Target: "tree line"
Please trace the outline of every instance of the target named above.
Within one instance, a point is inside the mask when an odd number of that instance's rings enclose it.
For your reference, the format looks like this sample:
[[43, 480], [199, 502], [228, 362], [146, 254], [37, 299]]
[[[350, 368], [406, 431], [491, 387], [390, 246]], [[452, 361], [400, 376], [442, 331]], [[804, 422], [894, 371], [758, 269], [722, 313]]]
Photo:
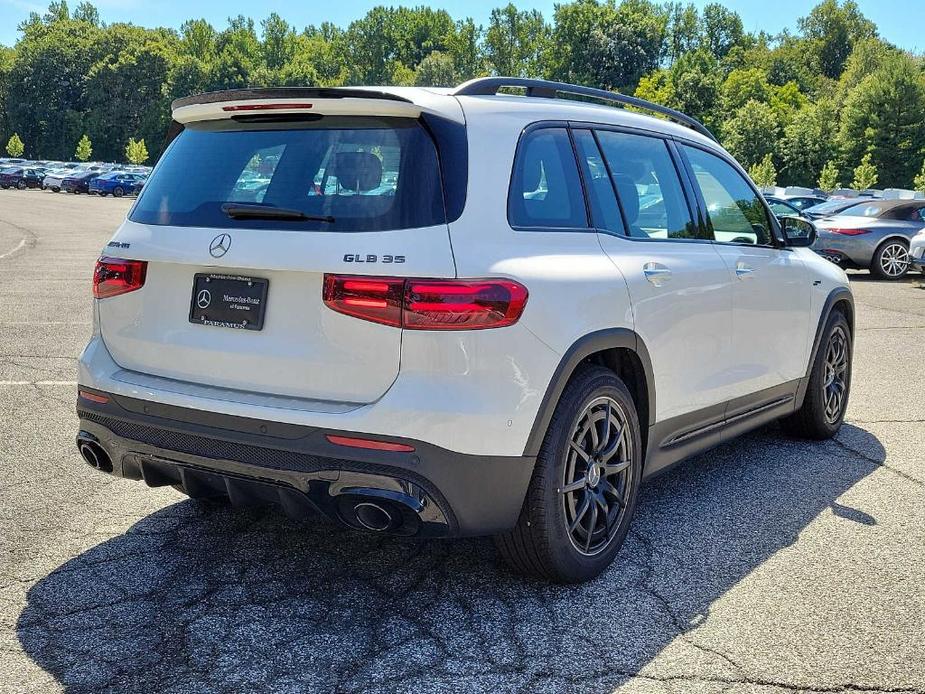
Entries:
[[13, 47], [0, 46], [0, 143], [15, 134], [29, 157], [71, 159], [81, 138], [88, 136], [98, 159], [121, 159], [130, 139], [145, 142], [153, 158], [160, 154], [174, 98], [202, 91], [257, 86], [421, 85], [446, 87], [483, 74], [540, 77], [620, 91], [670, 106], [701, 119], [760, 182], [832, 187], [859, 181], [873, 185], [910, 187], [917, 175], [925, 183], [925, 76], [923, 60], [886, 42], [853, 0], [823, 0], [798, 21], [795, 33], [746, 32], [741, 17], [718, 2], [699, 10], [692, 4], [646, 0], [577, 0], [556, 5], [552, 18], [511, 4], [492, 10], [487, 26], [428, 7], [375, 7], [345, 27], [324, 23], [299, 30], [274, 13], [258, 23], [244, 16], [231, 17], [222, 29], [196, 18], [175, 29], [103, 23], [95, 6], [84, 1], [71, 10], [65, 0], [50, 3], [47, 13], [33, 13], [19, 27], [20, 37]]

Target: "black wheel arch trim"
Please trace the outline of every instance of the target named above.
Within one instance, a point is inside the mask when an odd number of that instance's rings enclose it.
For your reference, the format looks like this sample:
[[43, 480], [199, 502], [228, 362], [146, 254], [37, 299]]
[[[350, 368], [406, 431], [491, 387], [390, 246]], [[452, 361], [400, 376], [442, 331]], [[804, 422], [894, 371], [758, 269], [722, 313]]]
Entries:
[[550, 381], [542, 401], [526, 444], [524, 455], [534, 457], [538, 454], [553, 414], [567, 383], [581, 362], [596, 353], [616, 348], [627, 349], [634, 353], [642, 365], [646, 383], [648, 406], [648, 422], [640, 422], [643, 429], [642, 435], [644, 440], [649, 427], [654, 423], [655, 411], [655, 390], [654, 375], [648, 350], [642, 338], [635, 332], [627, 328], [612, 328], [589, 333], [575, 341], [564, 354]]
[[849, 306], [846, 318], [850, 329], [852, 350], [853, 350], [855, 327], [855, 312], [853, 295], [848, 287], [837, 287], [829, 293], [821, 310], [805, 375], [801, 382], [796, 395], [796, 409], [800, 408], [804, 400], [811, 374], [821, 343], [826, 325], [836, 304], [845, 303]]

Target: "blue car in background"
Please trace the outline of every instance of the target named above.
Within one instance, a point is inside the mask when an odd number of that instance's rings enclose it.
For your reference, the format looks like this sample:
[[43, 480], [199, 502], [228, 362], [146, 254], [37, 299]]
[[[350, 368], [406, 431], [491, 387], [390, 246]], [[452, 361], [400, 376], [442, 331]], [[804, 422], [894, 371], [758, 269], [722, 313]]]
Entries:
[[145, 180], [141, 174], [137, 174], [124, 172], [109, 172], [101, 175], [90, 181], [88, 191], [91, 195], [96, 194], [104, 197], [111, 194], [115, 197], [121, 197], [125, 194], [135, 192], [136, 186], [139, 182]]

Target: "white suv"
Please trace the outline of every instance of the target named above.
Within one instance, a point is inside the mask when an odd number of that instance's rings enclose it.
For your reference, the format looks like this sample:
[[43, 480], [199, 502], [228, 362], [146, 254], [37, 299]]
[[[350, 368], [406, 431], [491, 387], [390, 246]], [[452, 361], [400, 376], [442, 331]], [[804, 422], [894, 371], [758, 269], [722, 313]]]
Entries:
[[[567, 583], [592, 578], [611, 562], [627, 534], [642, 478], [750, 429], [783, 417], [788, 429], [812, 438], [832, 437], [842, 423], [849, 391], [854, 311], [845, 273], [808, 249], [816, 234], [811, 224], [795, 218], [776, 219], [744, 172], [698, 121], [656, 105], [585, 87], [514, 78], [484, 78], [447, 90], [407, 88], [259, 89], [203, 94], [174, 102], [171, 144], [95, 269], [95, 331], [79, 362], [79, 449], [87, 462], [114, 475], [177, 488], [192, 497], [278, 505], [294, 516], [313, 510], [358, 529], [424, 537], [495, 534], [500, 552], [515, 568]], [[619, 107], [613, 103], [655, 111], [666, 120]]]

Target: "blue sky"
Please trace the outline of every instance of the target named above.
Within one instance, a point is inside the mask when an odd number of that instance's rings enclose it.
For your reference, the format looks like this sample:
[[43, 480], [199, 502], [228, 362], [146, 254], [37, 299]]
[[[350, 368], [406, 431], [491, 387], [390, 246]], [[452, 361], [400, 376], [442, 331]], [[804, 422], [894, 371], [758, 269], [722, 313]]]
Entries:
[[[105, 22], [130, 22], [144, 26], [160, 26], [177, 27], [186, 19], [204, 17], [220, 29], [229, 15], [245, 14], [259, 20], [274, 10], [298, 28], [328, 20], [344, 26], [376, 4], [428, 5], [445, 9], [456, 18], [471, 16], [484, 25], [492, 8], [505, 4], [507, 0], [440, 0], [428, 3], [423, 0], [409, 0], [403, 3], [386, 0], [335, 0], [331, 2], [296, 3], [272, 0], [256, 3], [243, 0], [203, 0], [196, 2], [182, 2], [178, 0], [100, 0], [96, 3]], [[904, 48], [918, 52], [925, 50], [922, 28], [925, 23], [925, 3], [920, 0], [858, 0], [861, 10], [877, 24], [884, 38]], [[747, 30], [756, 31], [762, 29], [774, 33], [786, 27], [795, 28], [797, 18], [807, 13], [815, 3], [811, 0], [725, 0], [723, 4], [741, 14]], [[48, 3], [32, 0], [0, 0], [0, 44], [11, 45], [17, 38], [16, 26], [32, 11], [43, 11]], [[538, 9], [549, 19], [552, 15], [554, 0], [514, 1], [519, 8]], [[694, 0], [700, 8], [710, 0]], [[79, 0], [70, 0], [69, 4], [74, 7]]]

